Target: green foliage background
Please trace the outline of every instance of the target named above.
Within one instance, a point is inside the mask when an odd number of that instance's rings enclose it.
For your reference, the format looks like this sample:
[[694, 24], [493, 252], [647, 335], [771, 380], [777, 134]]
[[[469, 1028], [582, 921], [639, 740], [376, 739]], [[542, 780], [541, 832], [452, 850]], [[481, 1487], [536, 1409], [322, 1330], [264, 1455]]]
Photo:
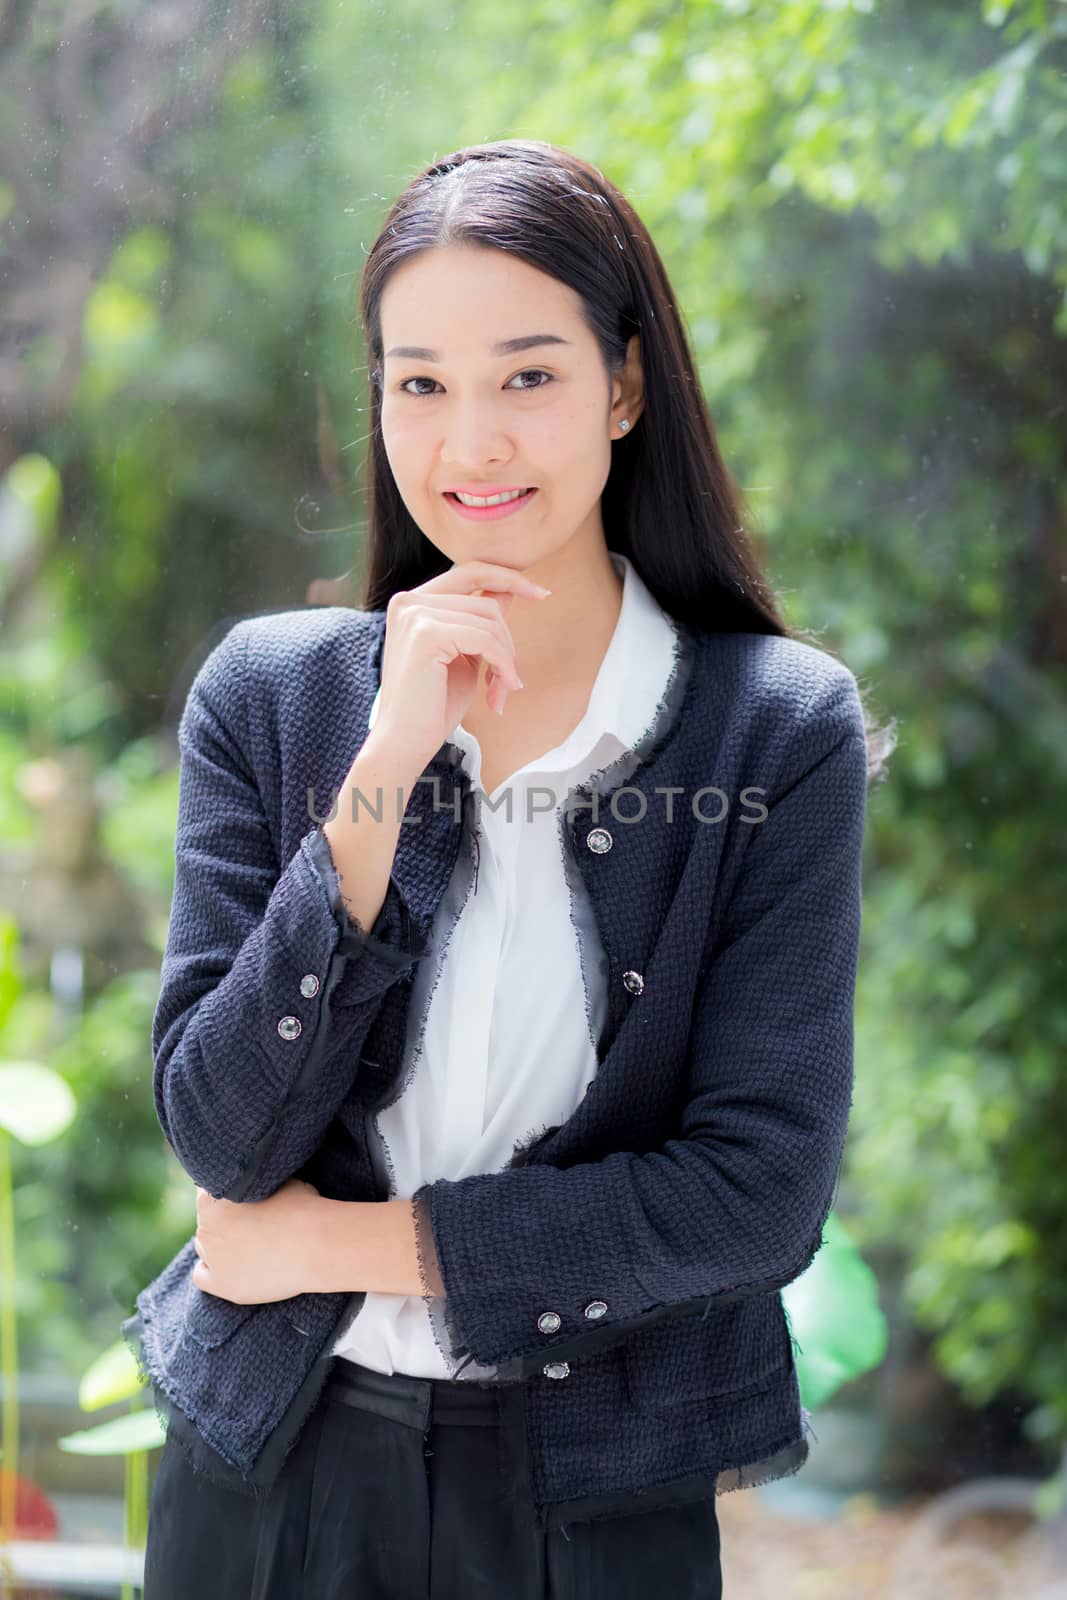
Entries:
[[[105, 849], [144, 897], [159, 950], [165, 933], [174, 809], [173, 726], [194, 669], [233, 616], [306, 603], [312, 582], [360, 571], [367, 373], [354, 316], [362, 256], [394, 194], [422, 164], [464, 143], [515, 135], [551, 139], [591, 159], [631, 197], [656, 239], [677, 292], [727, 459], [755, 509], [765, 557], [793, 622], [822, 631], [900, 735], [888, 782], [871, 792], [853, 1121], [838, 1206], [862, 1245], [898, 1255], [910, 1311], [936, 1338], [936, 1359], [975, 1404], [1012, 1389], [1028, 1398], [1034, 1436], [1059, 1439], [1067, 1422], [1067, 1233], [1065, 806], [1067, 799], [1067, 494], [1064, 484], [1067, 323], [1067, 229], [1062, 156], [1067, 115], [1067, 5], [853, 0], [735, 0], [349, 4], [292, 7], [232, 65], [211, 112], [160, 148], [157, 168], [183, 195], [176, 218], [137, 217], [117, 234], [84, 310], [82, 372], [67, 414], [18, 441], [56, 466], [64, 493], [32, 605], [3, 641], [0, 678], [10, 714], [0, 735], [0, 809], [14, 841], [33, 842], [36, 824], [17, 787], [21, 765], [73, 742], [90, 747], [108, 795]], [[85, 1112], [61, 1148], [16, 1156], [18, 1222], [40, 1273], [19, 1292], [34, 1361], [76, 1369], [116, 1334], [118, 1317], [195, 1226], [191, 1190], [154, 1124], [147, 1037], [155, 976], [151, 965], [115, 976], [59, 1034], [44, 992], [29, 985], [0, 1031], [0, 1054], [44, 1054], [75, 1083]], [[55, 352], [31, 347], [26, 360], [47, 372]], [[44, 21], [35, 48], [55, 48]]]

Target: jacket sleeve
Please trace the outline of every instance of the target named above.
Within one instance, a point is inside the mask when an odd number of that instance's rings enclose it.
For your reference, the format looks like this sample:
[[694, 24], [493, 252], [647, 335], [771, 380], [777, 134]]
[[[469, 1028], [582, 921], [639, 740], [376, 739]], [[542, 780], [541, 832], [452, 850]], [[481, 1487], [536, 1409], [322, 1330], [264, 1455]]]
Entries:
[[[687, 1070], [688, 1095], [678, 1135], [649, 1153], [613, 1153], [601, 1160], [559, 1168], [539, 1163], [425, 1185], [412, 1197], [424, 1287], [440, 1297], [452, 1356], [496, 1364], [502, 1376], [528, 1376], [550, 1358], [585, 1355], [619, 1342], [637, 1327], [697, 1311], [707, 1302], [745, 1298], [783, 1287], [804, 1271], [818, 1250], [835, 1189], [852, 1104], [854, 995], [861, 919], [861, 860], [866, 808], [867, 754], [861, 706], [854, 676], [836, 663], [790, 738], [765, 816], [752, 830], [693, 1010]], [[557, 1312], [563, 1323], [551, 1339], [537, 1329], [544, 1311]], [[584, 1309], [595, 1301], [606, 1303], [592, 1329]]]
[[246, 624], [239, 622], [203, 662], [189, 693], [178, 730], [180, 759], [174, 893], [152, 1032], [154, 1100], [161, 1128], [177, 1159], [197, 1184], [219, 1199], [259, 1200], [272, 1193], [307, 1162], [352, 1086], [365, 1037], [387, 991], [427, 952], [393, 878], [374, 928], [365, 932], [346, 910], [327, 839], [319, 825], [309, 830], [287, 864], [280, 865], [244, 741]]

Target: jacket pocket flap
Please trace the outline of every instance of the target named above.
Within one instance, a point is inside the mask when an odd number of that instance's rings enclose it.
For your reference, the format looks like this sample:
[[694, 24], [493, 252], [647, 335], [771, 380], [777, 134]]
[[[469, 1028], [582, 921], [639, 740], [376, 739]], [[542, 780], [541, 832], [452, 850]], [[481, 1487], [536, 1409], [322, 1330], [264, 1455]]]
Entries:
[[241, 1304], [207, 1293], [190, 1281], [183, 1323], [184, 1332], [197, 1343], [206, 1348], [213, 1348], [223, 1343], [260, 1307], [257, 1303]]
[[633, 1334], [625, 1343], [626, 1376], [632, 1403], [641, 1410], [659, 1413], [691, 1401], [758, 1390], [778, 1378], [790, 1365], [793, 1350], [780, 1293], [776, 1291], [725, 1304], [685, 1318], [664, 1321]]

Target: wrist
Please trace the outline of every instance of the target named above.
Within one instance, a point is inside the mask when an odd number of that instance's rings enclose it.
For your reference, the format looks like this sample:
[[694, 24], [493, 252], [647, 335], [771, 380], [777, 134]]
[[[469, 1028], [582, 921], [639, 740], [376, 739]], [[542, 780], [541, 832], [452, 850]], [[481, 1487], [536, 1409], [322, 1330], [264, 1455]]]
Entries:
[[347, 779], [351, 787], [361, 783], [366, 794], [369, 786], [380, 786], [388, 789], [390, 799], [397, 788], [402, 789], [406, 800], [424, 769], [426, 763], [404, 752], [398, 741], [381, 721], [377, 721], [352, 762]]
[[354, 1215], [355, 1203], [322, 1198], [314, 1222], [313, 1236], [309, 1237], [307, 1261], [310, 1293], [354, 1292], [367, 1286], [360, 1280], [364, 1276], [360, 1252], [360, 1232]]
[[424, 1292], [419, 1270], [412, 1200], [396, 1198], [387, 1201], [349, 1202], [322, 1199], [313, 1241], [309, 1241], [309, 1288], [316, 1293], [369, 1292], [420, 1295]]

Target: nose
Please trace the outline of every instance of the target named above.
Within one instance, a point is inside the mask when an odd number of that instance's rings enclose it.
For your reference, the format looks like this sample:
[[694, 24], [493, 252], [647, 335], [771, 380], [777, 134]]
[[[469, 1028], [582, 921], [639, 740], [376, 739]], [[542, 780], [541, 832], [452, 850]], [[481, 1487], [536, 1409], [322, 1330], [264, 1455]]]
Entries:
[[515, 453], [506, 433], [502, 428], [499, 416], [492, 404], [472, 401], [456, 406], [445, 426], [441, 446], [441, 461], [444, 468], [461, 483], [467, 478], [476, 481], [484, 476], [487, 468], [507, 461]]

